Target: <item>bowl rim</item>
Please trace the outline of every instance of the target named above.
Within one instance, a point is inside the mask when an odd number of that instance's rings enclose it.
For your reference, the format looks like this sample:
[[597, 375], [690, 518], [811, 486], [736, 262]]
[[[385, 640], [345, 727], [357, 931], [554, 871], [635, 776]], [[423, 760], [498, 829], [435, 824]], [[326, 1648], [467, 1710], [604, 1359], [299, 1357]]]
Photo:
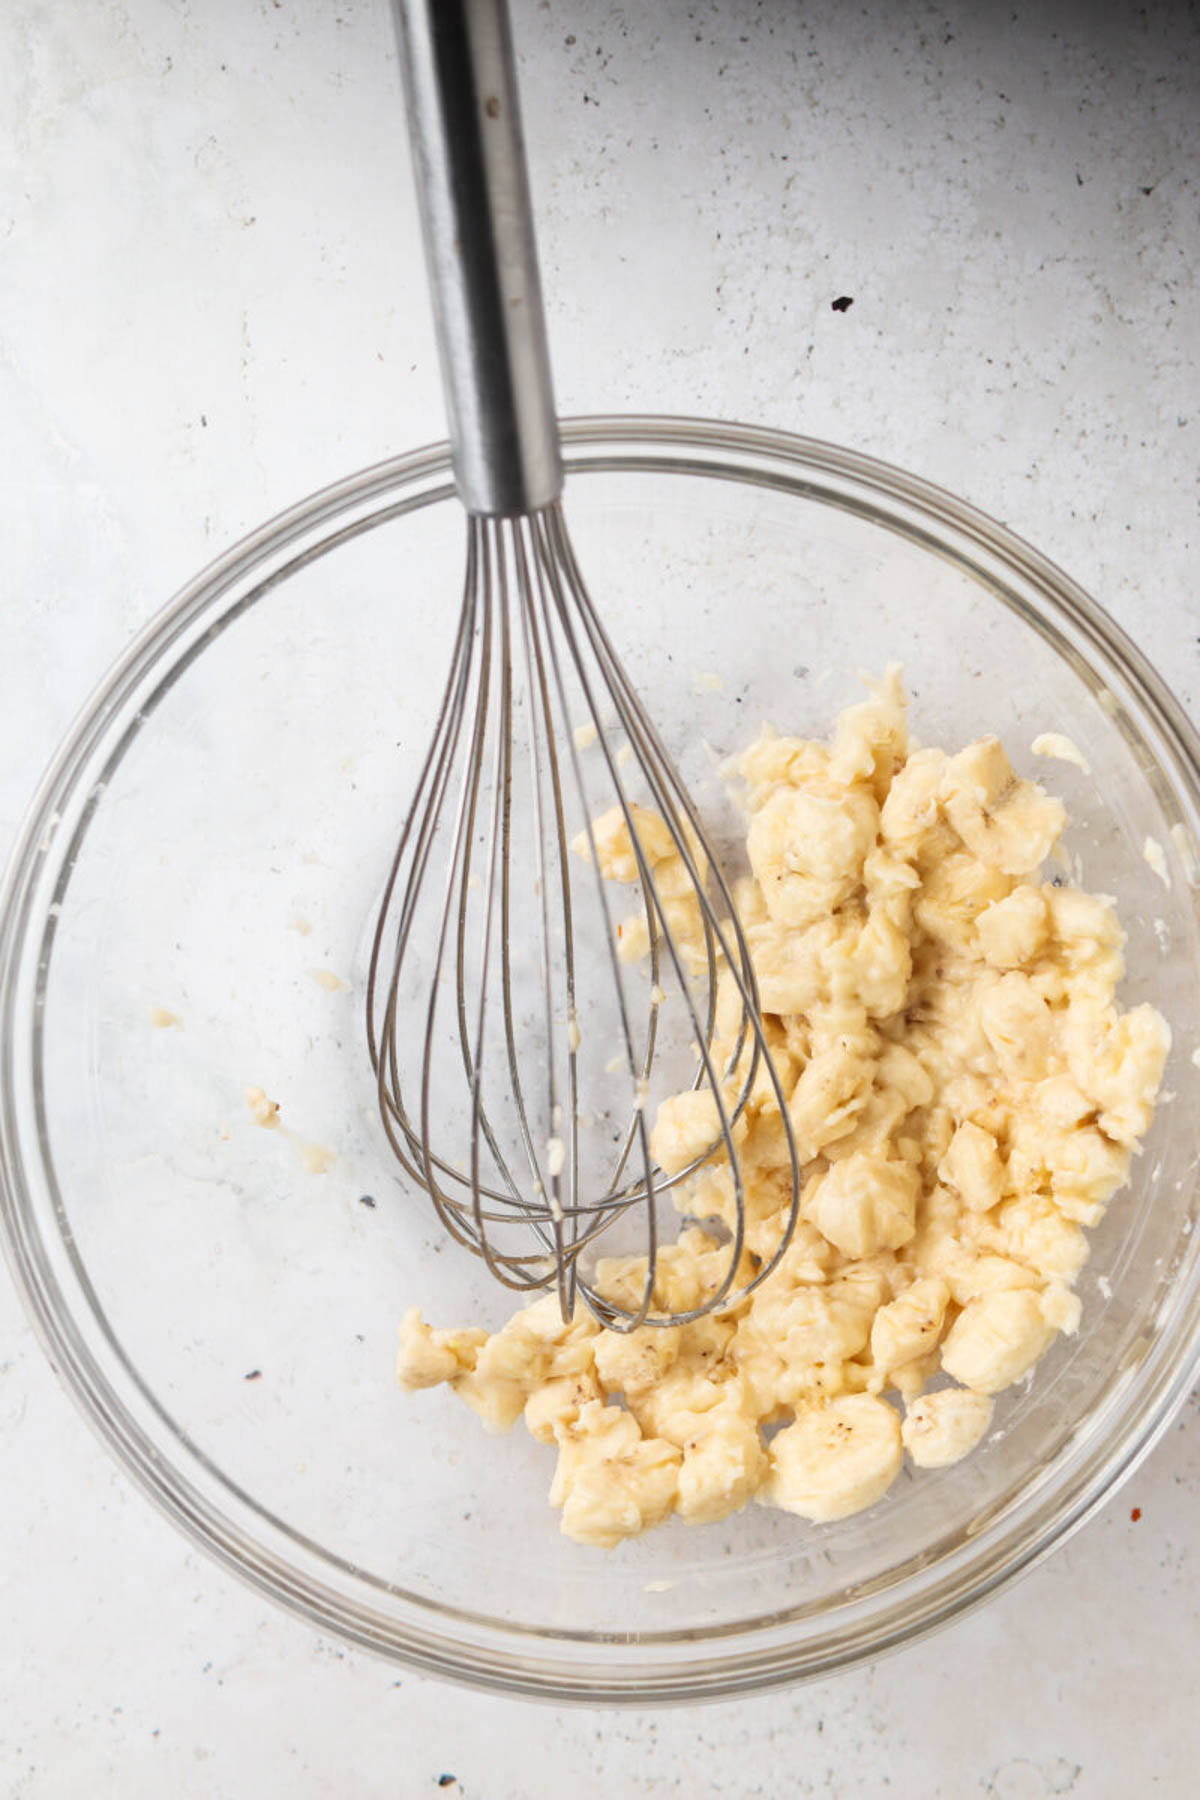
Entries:
[[[277, 515], [211, 562], [149, 621], [86, 701], [42, 778], [15, 843], [0, 892], [0, 1242], [27, 1312], [61, 1382], [123, 1467], [166, 1515], [219, 1563], [317, 1627], [427, 1673], [523, 1697], [610, 1705], [715, 1698], [818, 1676], [898, 1647], [947, 1623], [1047, 1556], [1137, 1467], [1170, 1424], [1200, 1372], [1200, 1232], [1184, 1253], [1191, 1303], [1162, 1326], [1147, 1357], [1112, 1400], [1107, 1428], [1056, 1484], [1029, 1479], [1015, 1505], [984, 1523], [932, 1581], [917, 1568], [879, 1592], [850, 1596], [839, 1620], [819, 1638], [796, 1638], [797, 1612], [720, 1628], [644, 1634], [636, 1640], [514, 1626], [456, 1611], [375, 1580], [375, 1604], [342, 1592], [327, 1577], [339, 1561], [286, 1527], [255, 1535], [247, 1519], [273, 1523], [183, 1436], [115, 1342], [78, 1260], [74, 1278], [102, 1341], [90, 1344], [63, 1292], [71, 1231], [60, 1203], [56, 1217], [65, 1242], [53, 1245], [39, 1234], [21, 1143], [23, 1092], [18, 1007], [29, 991], [22, 963], [40, 930], [38, 982], [44, 985], [53, 944], [54, 899], [39, 922], [36, 905], [58, 856], [55, 898], [60, 902], [97, 798], [81, 809], [66, 851], [55, 845], [55, 828], [121, 708], [155, 669], [175, 679], [204, 648], [203, 621], [228, 623], [301, 563], [396, 515], [453, 497], [449, 445], [437, 442], [370, 466], [328, 486]], [[1200, 820], [1200, 735], [1140, 650], [1075, 581], [1006, 527], [932, 483], [856, 451], [777, 430], [692, 418], [604, 415], [561, 421], [567, 475], [614, 470], [703, 475], [771, 487], [857, 512], [960, 566], [1020, 614], [1080, 670], [1081, 646], [1119, 681], [1151, 730]], [[285, 561], [242, 593], [238, 585], [279, 556]], [[57, 1191], [44, 1134], [41, 1179]], [[30, 1093], [36, 1107], [41, 1086], [35, 1051]], [[396, 1618], [382, 1602], [403, 1600], [411, 1616]], [[435, 1615], [452, 1620], [452, 1631], [433, 1629]], [[1032, 607], [1018, 596], [1022, 586], [1037, 595]], [[223, 1493], [205, 1491], [206, 1469]], [[116, 760], [140, 720], [119, 740]]]

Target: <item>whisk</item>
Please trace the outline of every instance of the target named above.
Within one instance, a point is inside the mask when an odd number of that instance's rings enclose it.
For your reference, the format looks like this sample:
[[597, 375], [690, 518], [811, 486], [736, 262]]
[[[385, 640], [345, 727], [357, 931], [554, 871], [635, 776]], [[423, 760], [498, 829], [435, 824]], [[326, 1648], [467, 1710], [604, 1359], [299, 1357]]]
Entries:
[[[746, 936], [698, 815], [605, 631], [581, 575], [561, 509], [563, 477], [508, 21], [503, 0], [396, 0], [398, 36], [458, 493], [467, 512], [466, 579], [447, 683], [433, 735], [385, 886], [369, 968], [366, 1024], [383, 1125], [403, 1170], [430, 1195], [443, 1225], [507, 1286], [526, 1293], [554, 1286], [566, 1320], [580, 1300], [611, 1329], [683, 1323], [741, 1296], [766, 1277], [786, 1248], [798, 1211], [799, 1174], [784, 1095], [769, 1054]], [[727, 1186], [725, 1276], [674, 1310], [660, 1299], [661, 1203], [704, 1166], [720, 1167]], [[791, 1163], [791, 1205], [770, 1255], [745, 1257], [745, 1186], [736, 1143], [752, 1089], [766, 1080], [783, 1121]], [[695, 1095], [702, 1140], [667, 1172], [651, 1150], [655, 1105], [682, 1089]], [[597, 1284], [590, 1251], [619, 1218], [636, 1224], [635, 1247], [646, 1257], [640, 1295]], [[625, 921], [615, 917], [615, 878], [633, 889], [637, 910]]]

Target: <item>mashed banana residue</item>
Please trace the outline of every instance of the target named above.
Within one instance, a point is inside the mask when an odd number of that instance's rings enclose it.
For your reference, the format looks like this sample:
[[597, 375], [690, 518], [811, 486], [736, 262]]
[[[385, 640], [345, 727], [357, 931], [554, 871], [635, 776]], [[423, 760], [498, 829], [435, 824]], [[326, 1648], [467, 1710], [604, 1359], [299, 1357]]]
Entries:
[[[610, 1333], [582, 1310], [565, 1325], [553, 1294], [521, 1310], [499, 1332], [431, 1330], [414, 1308], [401, 1324], [398, 1377], [407, 1389], [448, 1382], [494, 1431], [523, 1417], [534, 1438], [558, 1449], [551, 1497], [569, 1537], [608, 1548], [676, 1514], [692, 1524], [721, 1519], [753, 1498], [815, 1521], [836, 1520], [878, 1501], [908, 1458], [921, 1469], [943, 1467], [965, 1456], [988, 1431], [994, 1396], [1027, 1374], [1058, 1333], [1074, 1333], [1081, 1311], [1073, 1286], [1089, 1250], [1085, 1233], [1128, 1177], [1130, 1158], [1149, 1125], [1171, 1038], [1153, 1007], [1119, 1008], [1123, 934], [1109, 901], [1037, 876], [1067, 823], [1063, 804], [1014, 772], [998, 739], [987, 737], [954, 754], [909, 743], [899, 671], [892, 670], [864, 702], [842, 713], [829, 745], [764, 733], [738, 760], [748, 808], [749, 877], [736, 896], [757, 972], [765, 1023], [803, 1167], [801, 1221], [776, 1271], [744, 1301], [684, 1326]], [[791, 1186], [785, 1133], [771, 1082], [758, 1081], [737, 1135], [745, 1186], [747, 1272], [778, 1246]], [[655, 1304], [684, 1311], [718, 1288], [728, 1252], [712, 1232], [693, 1226], [659, 1254]], [[651, 1148], [668, 1173], [684, 1169], [715, 1137], [711, 1097], [689, 1092], [658, 1108]], [[732, 1223], [731, 1173], [718, 1154], [684, 1182], [677, 1204], [694, 1217]], [[593, 834], [604, 873], [628, 880], [632, 846], [620, 817], [598, 821]], [[596, 1284], [613, 1297], [640, 1300], [645, 1261], [631, 1257], [600, 1264]], [[715, 1060], [731, 1054], [738, 1015], [732, 983], [719, 1011]], [[639, 812], [636, 828], [657, 864], [661, 821]]]

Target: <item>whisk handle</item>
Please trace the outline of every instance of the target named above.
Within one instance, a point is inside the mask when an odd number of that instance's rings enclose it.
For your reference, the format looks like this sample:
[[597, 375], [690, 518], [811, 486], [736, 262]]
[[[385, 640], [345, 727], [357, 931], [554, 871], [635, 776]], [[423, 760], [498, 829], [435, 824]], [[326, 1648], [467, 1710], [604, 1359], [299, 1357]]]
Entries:
[[562, 489], [562, 466], [506, 0], [393, 0], [411, 141], [458, 492], [470, 513], [498, 516], [532, 512], [557, 498]]

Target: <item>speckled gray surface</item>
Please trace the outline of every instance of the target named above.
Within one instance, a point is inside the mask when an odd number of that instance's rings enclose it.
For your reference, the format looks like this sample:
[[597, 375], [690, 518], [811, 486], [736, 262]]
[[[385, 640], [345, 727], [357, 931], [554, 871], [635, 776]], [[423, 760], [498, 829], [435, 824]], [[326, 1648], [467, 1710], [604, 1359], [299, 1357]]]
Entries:
[[[838, 5], [664, 0], [652, 7], [516, 2], [561, 408], [702, 412], [772, 423], [857, 445], [947, 484], [1007, 521], [1070, 569], [1131, 629], [1193, 711], [1200, 707], [1200, 601], [1196, 589], [1200, 215], [1200, 26], [1184, 7]], [[5, 657], [0, 689], [0, 831], [7, 834], [64, 724], [133, 629], [209, 555], [280, 506], [347, 470], [442, 432], [384, 2], [196, 6], [159, 0], [97, 0], [87, 9], [11, 0], [0, 18], [0, 227], [6, 296], [0, 326]], [[1194, 1404], [1119, 1498], [1050, 1563], [968, 1621], [869, 1670], [801, 1690], [684, 1714], [558, 1712], [457, 1693], [317, 1639], [191, 1552], [114, 1470], [55, 1385], [6, 1282], [0, 1282], [0, 1694], [0, 1790], [8, 1800], [84, 1795], [411, 1797], [442, 1792], [495, 1800], [551, 1794], [996, 1796], [1190, 1794], [1200, 1742], [1195, 1704], [1200, 1425]]]

